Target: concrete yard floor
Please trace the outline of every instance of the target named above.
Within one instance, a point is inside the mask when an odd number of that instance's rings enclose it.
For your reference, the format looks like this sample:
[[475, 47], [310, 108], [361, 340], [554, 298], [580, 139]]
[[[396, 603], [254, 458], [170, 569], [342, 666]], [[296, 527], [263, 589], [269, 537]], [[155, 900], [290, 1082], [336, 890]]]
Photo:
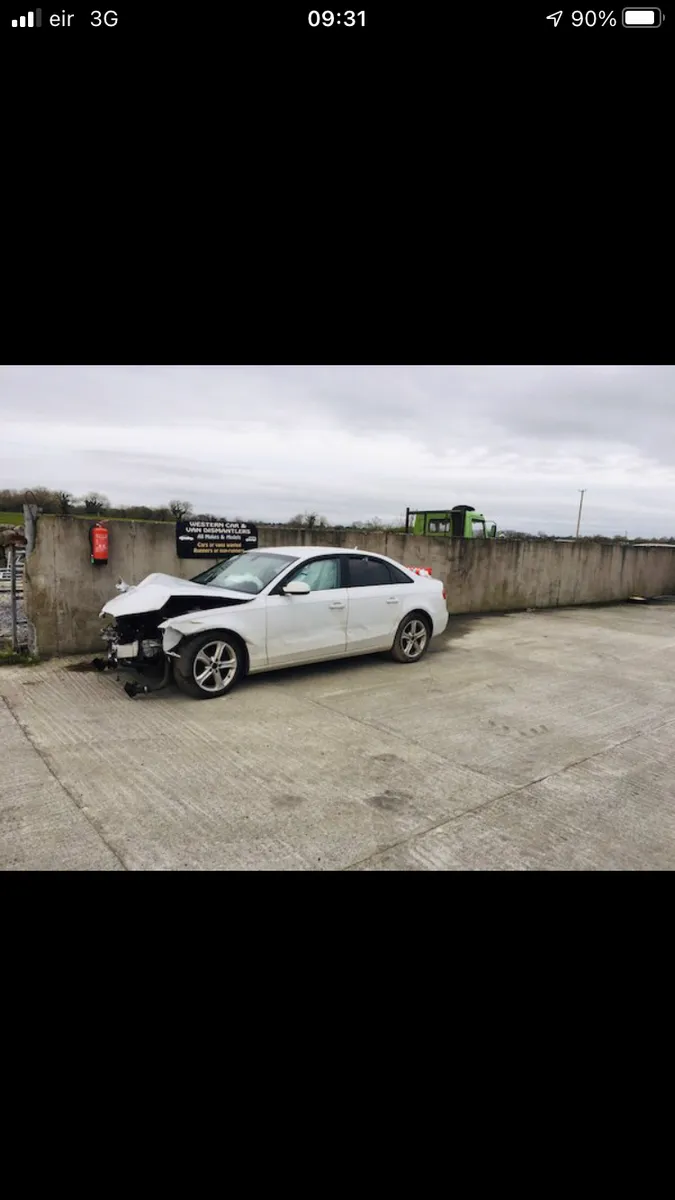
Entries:
[[173, 689], [130, 701], [113, 676], [71, 670], [82, 659], [0, 669], [0, 869], [217, 870], [674, 869], [675, 859], [675, 605], [627, 605], [476, 617], [455, 617], [420, 665], [403, 666], [379, 656], [256, 676], [220, 700], [194, 702]]

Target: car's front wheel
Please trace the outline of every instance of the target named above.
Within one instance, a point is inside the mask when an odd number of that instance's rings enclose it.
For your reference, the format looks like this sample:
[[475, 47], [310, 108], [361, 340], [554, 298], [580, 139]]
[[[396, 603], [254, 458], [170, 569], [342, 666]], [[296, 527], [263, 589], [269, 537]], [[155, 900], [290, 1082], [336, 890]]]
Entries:
[[174, 677], [179, 688], [193, 698], [206, 699], [224, 695], [232, 689], [241, 675], [244, 664], [244, 654], [239, 640], [232, 635], [224, 632], [211, 632], [189, 639], [180, 650], [179, 657], [174, 659]]
[[419, 661], [427, 649], [430, 637], [430, 627], [427, 619], [421, 613], [412, 613], [403, 619], [398, 628], [391, 653], [395, 660], [402, 663], [409, 663]]

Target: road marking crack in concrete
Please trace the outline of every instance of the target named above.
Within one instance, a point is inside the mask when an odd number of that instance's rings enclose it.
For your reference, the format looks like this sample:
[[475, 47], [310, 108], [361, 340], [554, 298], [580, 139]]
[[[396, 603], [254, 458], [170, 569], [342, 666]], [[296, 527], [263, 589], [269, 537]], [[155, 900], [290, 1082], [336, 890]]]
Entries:
[[414, 745], [429, 755], [434, 755], [452, 766], [459, 766], [463, 769], [495, 783], [499, 783], [492, 774], [476, 766], [463, 763], [448, 757], [439, 749], [429, 750], [422, 742], [408, 734], [403, 734], [371, 720], [367, 720], [342, 711], [313, 698], [308, 701], [332, 713], [346, 718], [362, 725], [367, 728], [373, 729], [405, 743]]
[[362, 865], [367, 862], [403, 845], [412, 843], [430, 833], [469, 817], [479, 814], [492, 804], [499, 800], [505, 799], [531, 785], [527, 784], [501, 794], [486, 801], [472, 809], [448, 817], [421, 830], [405, 835], [397, 840], [379, 848], [362, 858], [354, 861], [340, 868], [340, 871], [347, 871], [354, 867]]
[[33, 739], [27, 727], [21, 720], [14, 710], [10, 701], [6, 695], [1, 695], [0, 699], [4, 702], [11, 716], [30, 746], [40, 759], [51, 776], [57, 783], [69, 800], [78, 810], [100, 840], [120, 864], [125, 871], [129, 869], [114, 847], [105, 837], [97, 824], [84, 809], [82, 804], [66, 785], [61, 780], [51, 765], [46, 755], [42, 752]]
[[[566, 772], [582, 764], [645, 736], [649, 736], [673, 723], [673, 718], [669, 717], [658, 725], [648, 727], [619, 740], [611, 745], [595, 751], [561, 767], [514, 787], [507, 787], [505, 791], [470, 809], [452, 815], [423, 829], [405, 835], [340, 868], [342, 872], [365, 863], [400, 846], [412, 843], [432, 832], [465, 819], [470, 819], [482, 813], [495, 803], [512, 797], [527, 789], [556, 776], [562, 775]], [[426, 749], [416, 739], [382, 727], [376, 723], [345, 713], [349, 719], [404, 741], [413, 743], [422, 749]], [[485, 774], [476, 768], [452, 761], [452, 765], [458, 765], [473, 773]], [[337, 711], [314, 699], [310, 701], [331, 711]], [[433, 752], [450, 763], [450, 759], [436, 751]], [[497, 782], [493, 776], [485, 776]]]

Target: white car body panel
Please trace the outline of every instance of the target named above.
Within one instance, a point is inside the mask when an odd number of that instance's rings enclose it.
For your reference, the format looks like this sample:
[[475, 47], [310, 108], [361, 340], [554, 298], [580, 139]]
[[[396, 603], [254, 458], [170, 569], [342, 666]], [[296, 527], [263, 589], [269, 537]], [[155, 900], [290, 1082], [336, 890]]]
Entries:
[[270, 668], [343, 656], [346, 652], [347, 638], [348, 588], [315, 591], [301, 596], [269, 596], [265, 598], [267, 629], [267, 661]]
[[[414, 589], [404, 583], [386, 586], [376, 585], [348, 589], [349, 597], [349, 608], [347, 630], [347, 653], [366, 653], [388, 648], [392, 645], [397, 628], [406, 610], [406, 598], [412, 595]], [[421, 607], [418, 603], [412, 607]]]
[[174, 651], [183, 637], [191, 637], [213, 630], [228, 630], [239, 635], [245, 643], [248, 651], [251, 674], [265, 669], [267, 664], [266, 635], [266, 617], [265, 606], [260, 596], [243, 605], [209, 610], [184, 615], [164, 621], [159, 627], [163, 634], [163, 648], [165, 652]]

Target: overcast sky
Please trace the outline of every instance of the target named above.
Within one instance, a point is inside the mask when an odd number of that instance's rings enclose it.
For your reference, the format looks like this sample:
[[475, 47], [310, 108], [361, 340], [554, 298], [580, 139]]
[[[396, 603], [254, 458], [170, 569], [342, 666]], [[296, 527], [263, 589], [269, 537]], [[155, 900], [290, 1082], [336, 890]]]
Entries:
[[159, 504], [179, 497], [220, 516], [284, 521], [299, 511], [313, 510], [340, 524], [375, 517], [397, 522], [406, 508], [472, 504], [503, 528], [565, 535], [575, 530], [580, 487], [586, 489], [582, 532], [655, 536], [675, 534], [675, 368], [668, 366], [264, 366], [12, 366], [0, 368], [0, 488], [47, 486], [82, 494], [92, 488], [104, 492], [113, 504]]

